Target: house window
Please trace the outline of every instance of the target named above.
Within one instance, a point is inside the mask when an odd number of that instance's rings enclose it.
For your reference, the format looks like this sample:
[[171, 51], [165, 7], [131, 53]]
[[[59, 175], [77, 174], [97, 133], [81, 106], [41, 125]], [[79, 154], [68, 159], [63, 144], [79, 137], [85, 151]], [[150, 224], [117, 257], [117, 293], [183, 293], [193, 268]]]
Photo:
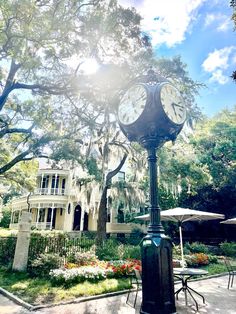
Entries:
[[62, 217], [63, 212], [63, 208], [60, 208], [60, 214]]
[[68, 214], [72, 213], [71, 212], [71, 204], [69, 202], [68, 209]]
[[45, 216], [45, 208], [40, 208], [39, 211], [39, 217], [38, 222], [44, 222]]
[[44, 175], [42, 182], [42, 188], [48, 188], [49, 179], [49, 175], [45, 176]]
[[64, 177], [62, 180], [62, 194], [63, 196], [65, 192], [65, 188], [66, 180]]
[[51, 193], [54, 194], [58, 194], [59, 180], [59, 176], [53, 175], [52, 177], [51, 190], [52, 188]]
[[124, 223], [125, 219], [124, 218], [124, 211], [122, 209], [118, 209], [117, 222], [120, 223]]
[[19, 217], [19, 211], [15, 211], [13, 214], [13, 223], [18, 223]]
[[108, 209], [107, 214], [107, 222], [111, 222], [111, 220], [110, 209]]

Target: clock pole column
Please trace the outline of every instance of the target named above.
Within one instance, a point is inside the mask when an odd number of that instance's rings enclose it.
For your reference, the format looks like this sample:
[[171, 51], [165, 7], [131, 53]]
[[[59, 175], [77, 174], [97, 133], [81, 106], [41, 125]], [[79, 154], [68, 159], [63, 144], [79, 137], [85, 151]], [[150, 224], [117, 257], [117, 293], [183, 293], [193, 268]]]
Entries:
[[170, 314], [176, 312], [175, 305], [172, 258], [172, 241], [164, 234], [164, 230], [161, 223], [160, 214], [160, 208], [158, 204], [157, 163], [157, 151], [159, 144], [156, 138], [146, 137], [140, 140], [140, 144], [147, 150], [148, 157], [149, 171], [150, 206], [149, 208], [150, 216], [150, 223], [148, 227], [148, 234], [143, 239], [141, 243], [142, 263], [142, 303], [140, 313], [143, 314]]

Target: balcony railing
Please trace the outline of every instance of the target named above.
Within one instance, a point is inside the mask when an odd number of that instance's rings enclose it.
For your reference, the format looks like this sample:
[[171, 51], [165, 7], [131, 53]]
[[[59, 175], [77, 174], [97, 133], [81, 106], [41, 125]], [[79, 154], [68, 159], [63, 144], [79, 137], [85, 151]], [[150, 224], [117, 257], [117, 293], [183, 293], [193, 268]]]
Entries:
[[[32, 222], [31, 225], [31, 227], [35, 228], [39, 230], [50, 230], [51, 228], [51, 223], [49, 222], [41, 222], [35, 223], [37, 222]], [[10, 229], [18, 229], [18, 223], [10, 223]]]
[[60, 188], [38, 188], [34, 190], [34, 194], [39, 195], [67, 195], [67, 193], [66, 189]]

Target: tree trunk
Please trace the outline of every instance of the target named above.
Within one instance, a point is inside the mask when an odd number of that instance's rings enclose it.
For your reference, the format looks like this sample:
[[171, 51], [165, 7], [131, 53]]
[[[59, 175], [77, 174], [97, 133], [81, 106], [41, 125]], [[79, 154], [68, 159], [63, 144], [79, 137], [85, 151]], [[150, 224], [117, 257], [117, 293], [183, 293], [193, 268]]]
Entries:
[[107, 213], [107, 192], [108, 188], [106, 185], [104, 189], [103, 189], [100, 201], [99, 207], [98, 218], [97, 229], [96, 244], [98, 245], [102, 245], [103, 242], [106, 238], [106, 231]]
[[120, 170], [124, 164], [126, 159], [128, 155], [126, 154], [125, 154], [122, 159], [120, 163], [117, 167], [117, 168], [112, 171], [111, 171], [106, 175], [105, 182], [100, 201], [99, 208], [98, 216], [97, 229], [96, 244], [98, 245], [102, 245], [102, 244], [106, 238], [106, 232], [107, 212], [107, 191], [111, 184], [111, 180]]

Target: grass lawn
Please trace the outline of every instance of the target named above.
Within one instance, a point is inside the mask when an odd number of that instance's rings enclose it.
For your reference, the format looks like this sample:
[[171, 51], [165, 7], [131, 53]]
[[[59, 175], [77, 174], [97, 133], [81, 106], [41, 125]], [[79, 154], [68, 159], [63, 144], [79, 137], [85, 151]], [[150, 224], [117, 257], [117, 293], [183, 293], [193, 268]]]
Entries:
[[84, 283], [80, 283], [71, 287], [66, 288], [62, 286], [52, 286], [49, 280], [43, 279], [34, 278], [30, 278], [27, 273], [19, 273], [6, 271], [2, 269], [0, 271], [0, 279], [1, 287], [14, 294], [21, 298], [23, 300], [33, 305], [43, 304], [48, 303], [55, 303], [61, 301], [66, 301], [80, 297], [89, 296], [128, 289], [130, 287], [130, 283], [129, 279], [125, 278], [113, 279], [108, 279], [102, 280], [96, 283], [93, 283], [86, 281]]
[[220, 274], [226, 272], [227, 272], [226, 266], [222, 263], [213, 263], [205, 266], [201, 266], [201, 269], [203, 269], [207, 271], [208, 271], [208, 275], [207, 276], [218, 274]]

